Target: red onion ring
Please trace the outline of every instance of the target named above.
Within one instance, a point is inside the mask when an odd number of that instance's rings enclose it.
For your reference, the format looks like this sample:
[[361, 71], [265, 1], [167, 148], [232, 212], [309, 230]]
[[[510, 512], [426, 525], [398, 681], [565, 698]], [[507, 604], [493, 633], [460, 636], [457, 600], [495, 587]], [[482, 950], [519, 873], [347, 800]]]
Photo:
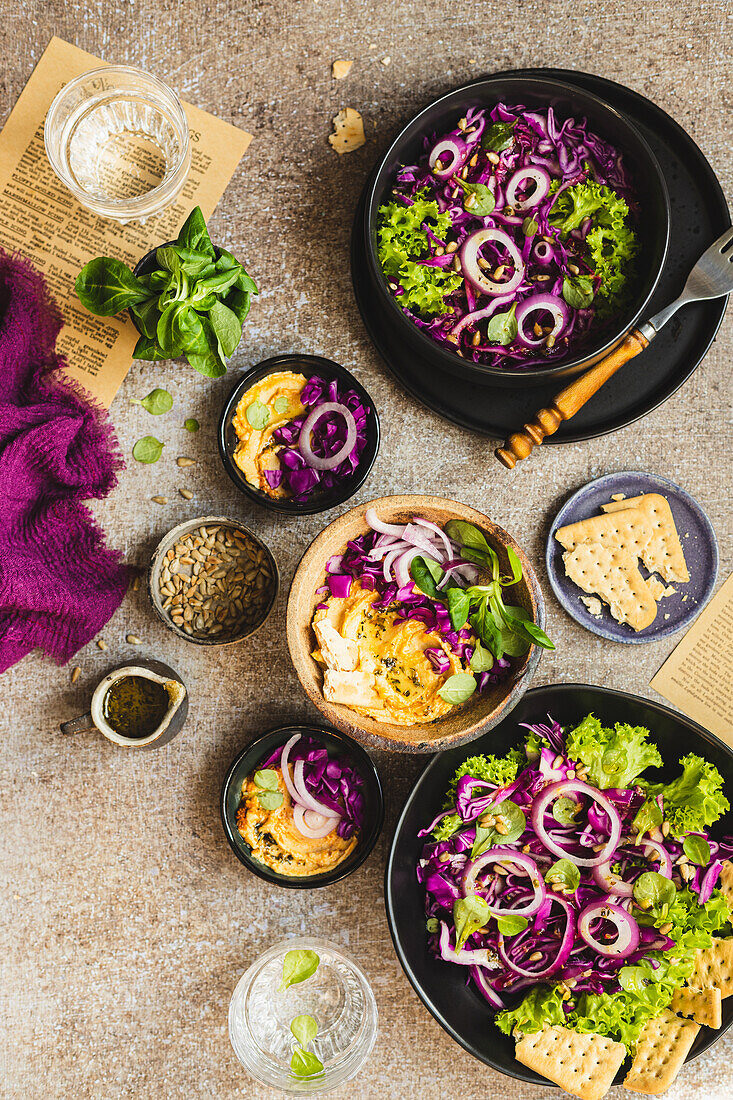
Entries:
[[[517, 337], [521, 343], [530, 348], [536, 348], [544, 345], [548, 335], [552, 335], [555, 339], [561, 334], [567, 326], [569, 319], [569, 308], [562, 298], [546, 293], [534, 295], [526, 299], [519, 304], [515, 314], [518, 327]], [[553, 315], [554, 323], [551, 332], [538, 338], [531, 338], [526, 335], [523, 325], [527, 316], [540, 309], [547, 311]]]
[[297, 795], [297, 800], [303, 807], [316, 813], [324, 817], [336, 818], [340, 818], [342, 815], [337, 813], [314, 798], [306, 788], [304, 778], [304, 762], [302, 759], [295, 762], [293, 780]]
[[644, 854], [647, 859], [656, 858], [659, 860], [659, 874], [668, 879], [672, 879], [673, 868], [672, 859], [670, 855], [658, 841], [647, 839], [644, 840], [642, 845]]
[[494, 1007], [498, 1009], [503, 1009], [506, 1005], [499, 995], [494, 991], [480, 967], [472, 965], [471, 974], [480, 991], [487, 1001]]
[[489, 969], [497, 969], [495, 953], [487, 949], [473, 949], [463, 948], [457, 952], [450, 944], [450, 931], [446, 921], [440, 921], [441, 928], [439, 942], [441, 958], [445, 961], [460, 964], [458, 965], [485, 967]]
[[[578, 779], [565, 779], [548, 785], [534, 801], [531, 813], [532, 824], [538, 837], [548, 850], [560, 858], [567, 858], [578, 866], [594, 867], [609, 860], [619, 843], [622, 830], [621, 818], [614, 804], [594, 787]], [[611, 828], [609, 840], [592, 860], [575, 855], [564, 849], [552, 839], [544, 825], [544, 814], [553, 801], [564, 794], [573, 795], [582, 794], [586, 795], [600, 805], [609, 817]]]
[[608, 893], [621, 897], [631, 897], [633, 894], [633, 885], [624, 881], [621, 877], [610, 869], [610, 860], [593, 867], [591, 873], [594, 880], [600, 887]]
[[449, 561], [453, 556], [453, 548], [450, 540], [443, 530], [436, 524], [430, 521], [425, 520], [421, 518], [415, 517], [413, 523], [426, 529], [432, 531], [435, 536], [442, 542], [446, 552], [446, 560]]
[[[352, 451], [356, 442], [357, 434], [356, 424], [351, 410], [346, 406], [338, 402], [325, 402], [312, 409], [302, 426], [298, 441], [298, 447], [306, 462], [311, 468], [323, 471], [333, 469], [341, 463]], [[321, 417], [329, 413], [336, 413], [344, 418], [347, 426], [347, 436], [343, 445], [336, 454], [329, 457], [319, 457], [313, 453], [310, 443], [310, 435], [315, 425]]]
[[547, 899], [561, 906], [566, 914], [566, 926], [556, 956], [542, 970], [529, 970], [522, 967], [510, 959], [505, 947], [503, 934], [499, 933], [498, 942], [498, 953], [501, 960], [507, 968], [524, 977], [538, 979], [546, 977], [562, 968], [570, 955], [574, 940], [576, 924], [574, 912], [568, 901], [560, 896], [548, 892]]
[[381, 534], [401, 537], [404, 529], [404, 525], [390, 524], [385, 523], [379, 519], [375, 509], [372, 507], [365, 510], [365, 519], [369, 527]]
[[[327, 818], [295, 803], [293, 809], [294, 822], [299, 832], [308, 839], [320, 839], [328, 835], [336, 827], [337, 819], [332, 816]], [[309, 820], [308, 815], [313, 815]]]
[[[525, 268], [518, 248], [506, 232], [497, 228], [484, 228], [467, 237], [460, 249], [460, 262], [465, 276], [477, 291], [494, 296], [508, 294], [516, 290], [522, 282]], [[488, 278], [478, 265], [478, 255], [480, 247], [489, 240], [498, 242], [505, 248], [515, 269], [511, 278], [507, 282], [498, 283]]]
[[[536, 207], [539, 203], [549, 192], [551, 181], [550, 175], [545, 169], [535, 166], [527, 166], [516, 171], [506, 185], [506, 203], [518, 211], [524, 211]], [[524, 180], [534, 180], [536, 186], [531, 194], [520, 200], [516, 198], [518, 188], [526, 181]]]
[[[636, 920], [621, 906], [611, 902], [607, 898], [592, 902], [584, 908], [578, 919], [578, 933], [585, 943], [599, 954], [611, 957], [626, 958], [638, 947], [640, 940], [640, 931]], [[617, 938], [611, 943], [602, 943], [596, 939], [590, 930], [590, 924], [597, 919], [607, 919], [615, 925], [617, 930]]]
[[[439, 179], [447, 179], [463, 166], [469, 154], [470, 148], [463, 140], [457, 137], [446, 137], [435, 145], [429, 155], [428, 163], [433, 174]], [[436, 168], [437, 163], [447, 152], [450, 156], [449, 164], [441, 168]]]
[[506, 304], [511, 303], [514, 299], [514, 294], [494, 298], [486, 307], [468, 314], [461, 318], [451, 331], [451, 334], [457, 336], [462, 332], [464, 328], [481, 320], [490, 317], [497, 309]]
[[499, 905], [488, 905], [489, 911], [495, 915], [502, 915], [510, 912], [516, 915], [528, 917], [535, 914], [541, 907], [547, 895], [545, 884], [534, 860], [529, 855], [507, 847], [495, 847], [482, 854], [476, 859], [467, 863], [462, 880], [462, 887], [464, 896], [474, 892], [476, 876], [487, 864], [499, 862], [503, 864], [511, 863], [525, 871], [535, 894], [528, 904], [520, 908], [509, 908]]

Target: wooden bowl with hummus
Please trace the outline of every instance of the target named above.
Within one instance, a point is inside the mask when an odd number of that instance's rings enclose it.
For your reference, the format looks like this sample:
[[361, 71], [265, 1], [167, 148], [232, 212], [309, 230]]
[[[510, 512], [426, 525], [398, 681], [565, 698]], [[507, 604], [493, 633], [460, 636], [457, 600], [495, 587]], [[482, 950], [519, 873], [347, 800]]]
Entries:
[[[446, 675], [454, 685], [465, 686], [474, 674], [464, 656], [459, 660], [446, 640], [415, 617], [408, 619], [383, 602], [379, 611], [374, 592], [364, 591], [359, 580], [344, 597], [336, 600], [333, 585], [329, 598], [327, 564], [340, 559], [350, 543], [372, 532], [366, 512], [394, 531], [417, 520], [427, 529], [442, 529], [453, 520], [472, 526], [497, 556], [502, 577], [521, 567], [521, 579], [504, 590], [506, 603], [543, 638], [544, 602], [534, 568], [514, 538], [482, 513], [453, 500], [429, 496], [409, 495], [379, 498], [351, 510], [332, 522], [313, 542], [299, 563], [290, 590], [287, 607], [287, 636], [292, 661], [304, 690], [330, 724], [365, 744], [394, 751], [435, 752], [466, 743], [497, 724], [514, 707], [527, 688], [541, 656], [539, 645], [526, 643], [526, 650], [508, 658], [508, 667], [483, 679], [475, 673], [480, 690], [471, 685], [467, 699], [454, 706], [446, 701]], [[467, 645], [477, 644], [467, 624], [461, 636]], [[470, 583], [484, 585], [487, 578], [479, 576]], [[475, 653], [458, 645], [458, 653]]]

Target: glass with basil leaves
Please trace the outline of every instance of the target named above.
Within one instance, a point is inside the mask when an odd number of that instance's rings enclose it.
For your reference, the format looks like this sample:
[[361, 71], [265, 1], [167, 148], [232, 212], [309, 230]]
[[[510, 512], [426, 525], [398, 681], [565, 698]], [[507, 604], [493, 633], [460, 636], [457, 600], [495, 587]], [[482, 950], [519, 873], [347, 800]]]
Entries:
[[229, 1029], [232, 1045], [242, 1065], [257, 1081], [291, 1095], [323, 1093], [336, 1089], [355, 1076], [370, 1053], [376, 1039], [378, 1020], [376, 1001], [367, 980], [360, 967], [337, 946], [319, 938], [296, 937], [273, 946], [252, 964], [238, 983], [229, 1006]]

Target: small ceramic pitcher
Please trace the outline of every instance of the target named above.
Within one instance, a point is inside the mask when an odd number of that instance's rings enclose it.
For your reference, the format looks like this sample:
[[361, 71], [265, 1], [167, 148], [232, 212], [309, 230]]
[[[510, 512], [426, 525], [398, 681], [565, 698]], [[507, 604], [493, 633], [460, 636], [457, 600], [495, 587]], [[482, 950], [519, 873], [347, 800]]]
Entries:
[[[185, 722], [188, 710], [188, 699], [186, 687], [179, 676], [171, 667], [160, 661], [144, 659], [132, 664], [122, 664], [112, 669], [98, 684], [92, 696], [90, 711], [84, 715], [60, 724], [61, 733], [70, 734], [97, 730], [113, 743], [124, 747], [149, 749], [159, 747], [169, 742], [179, 733]], [[157, 728], [145, 738], [125, 737], [113, 729], [104, 717], [104, 700], [112, 685], [120, 679], [134, 676], [151, 680], [165, 687], [169, 698], [169, 706]]]

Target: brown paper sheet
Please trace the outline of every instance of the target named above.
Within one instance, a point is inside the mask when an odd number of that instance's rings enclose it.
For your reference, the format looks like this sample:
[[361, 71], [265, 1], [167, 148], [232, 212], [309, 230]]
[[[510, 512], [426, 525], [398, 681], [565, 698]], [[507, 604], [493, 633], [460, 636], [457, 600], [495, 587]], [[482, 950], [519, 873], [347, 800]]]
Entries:
[[54, 174], [45, 154], [43, 127], [47, 110], [60, 88], [72, 78], [106, 63], [54, 36], [42, 56], [0, 134], [0, 247], [23, 254], [44, 274], [65, 320], [57, 346], [68, 362], [67, 373], [108, 409], [130, 366], [138, 334], [129, 319], [92, 317], [80, 304], [74, 292], [74, 279], [83, 265], [97, 255], [111, 255], [133, 266], [152, 246], [174, 238], [192, 207], [199, 205], [208, 221], [252, 136], [188, 104], [183, 104], [190, 126], [192, 161], [189, 176], [174, 204], [145, 222], [123, 225], [102, 219], [81, 207]]
[[652, 687], [687, 715], [733, 748], [733, 574], [731, 574], [651, 681]]

